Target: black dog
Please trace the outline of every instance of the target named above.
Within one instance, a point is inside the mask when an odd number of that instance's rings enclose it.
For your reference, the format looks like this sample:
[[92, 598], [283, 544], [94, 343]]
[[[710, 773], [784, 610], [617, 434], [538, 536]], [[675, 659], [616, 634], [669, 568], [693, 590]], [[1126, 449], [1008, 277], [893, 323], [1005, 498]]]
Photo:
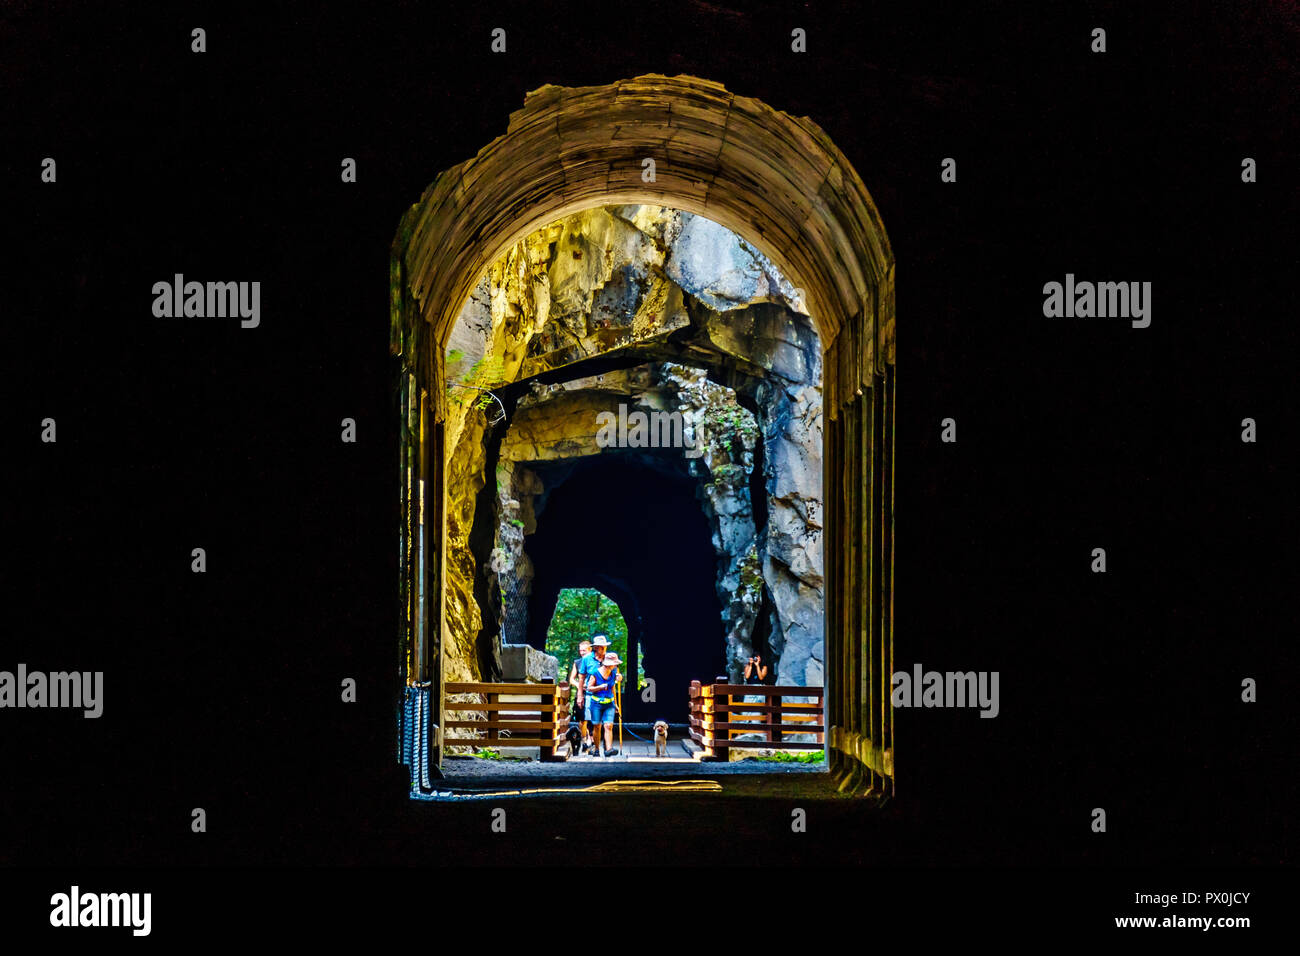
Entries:
[[569, 745], [569, 756], [577, 756], [581, 751], [581, 733], [579, 725], [577, 721], [571, 721], [567, 731], [565, 737]]

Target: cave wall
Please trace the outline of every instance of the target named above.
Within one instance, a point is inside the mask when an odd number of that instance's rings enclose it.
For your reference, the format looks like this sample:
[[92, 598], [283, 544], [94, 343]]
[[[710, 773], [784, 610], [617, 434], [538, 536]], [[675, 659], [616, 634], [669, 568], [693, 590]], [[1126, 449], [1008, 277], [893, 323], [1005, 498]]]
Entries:
[[[716, 586], [727, 637], [727, 672], [738, 679], [756, 631], [779, 662], [778, 682], [819, 686], [823, 677], [823, 590], [821, 540], [821, 350], [799, 290], [790, 286], [769, 261], [738, 237], [707, 219], [659, 206], [613, 206], [576, 213], [519, 241], [486, 272], [462, 310], [447, 346], [448, 591], [444, 628], [448, 679], [491, 679], [499, 668], [500, 644], [524, 640], [531, 573], [525, 538], [536, 529], [534, 501], [548, 490], [528, 463], [627, 452], [597, 444], [597, 415], [619, 408], [680, 412], [689, 440], [701, 436], [702, 453], [684, 463], [698, 480], [700, 504], [711, 523], [718, 566]], [[478, 388], [504, 393], [509, 383], [611, 353], [646, 358], [644, 365], [548, 385], [534, 383], [511, 403], [509, 420], [490, 424], [502, 412]], [[488, 502], [495, 512], [491, 551], [470, 535]], [[475, 592], [501, 598], [501, 620], [483, 620]], [[496, 495], [482, 493], [490, 477]]]
[[[762, 604], [760, 565], [749, 486], [759, 429], [753, 415], [738, 404], [732, 390], [709, 381], [701, 370], [672, 363], [657, 363], [537, 389], [520, 402], [500, 448], [498, 471], [500, 531], [493, 561], [506, 598], [504, 641], [523, 641], [528, 628], [526, 613], [533, 569], [525, 549], [525, 536], [535, 531], [538, 498], [554, 490], [568, 475], [550, 468], [545, 480], [534, 467], [541, 462], [569, 461], [599, 455], [635, 456], [643, 466], [680, 472], [695, 479], [697, 498], [709, 522], [717, 566], [715, 588], [727, 637], [727, 661], [743, 660], [749, 655], [750, 635]], [[603, 447], [597, 440], [596, 423], [601, 412], [613, 416], [678, 411], [684, 424], [682, 431], [691, 448]], [[654, 509], [656, 502], [619, 500], [620, 507]]]

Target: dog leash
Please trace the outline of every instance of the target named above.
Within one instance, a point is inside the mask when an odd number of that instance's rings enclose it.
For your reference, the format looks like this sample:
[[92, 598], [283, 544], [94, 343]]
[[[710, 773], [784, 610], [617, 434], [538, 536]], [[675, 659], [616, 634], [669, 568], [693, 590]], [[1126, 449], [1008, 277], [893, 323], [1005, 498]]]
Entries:
[[[620, 753], [623, 748], [623, 724], [621, 710], [621, 683], [617, 683], [615, 691], [616, 708], [619, 718]], [[650, 739], [641, 737], [628, 727], [627, 733], [640, 741], [650, 743]]]
[[[615, 684], [615, 690], [616, 710], [619, 716], [620, 746], [620, 753], [623, 748], [623, 724], [621, 710], [621, 690], [622, 684], [620, 682]], [[640, 741], [648, 743], [653, 742], [649, 739], [641, 737], [628, 727], [627, 733]]]
[[[623, 748], [623, 725], [621, 709], [621, 682], [615, 684], [615, 699], [616, 709], [619, 719], [619, 729], [620, 753]], [[640, 741], [648, 743], [652, 742], [652, 739], [642, 738], [628, 727], [627, 733]]]

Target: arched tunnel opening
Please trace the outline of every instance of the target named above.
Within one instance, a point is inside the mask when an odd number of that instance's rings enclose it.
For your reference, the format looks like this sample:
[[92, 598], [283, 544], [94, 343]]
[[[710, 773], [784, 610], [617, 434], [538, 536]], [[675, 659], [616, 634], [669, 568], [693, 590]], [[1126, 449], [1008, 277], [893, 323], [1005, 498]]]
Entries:
[[[770, 743], [785, 751], [822, 744], [820, 724], [800, 707], [819, 708], [825, 681], [822, 491], [821, 341], [802, 295], [756, 247], [705, 217], [664, 206], [614, 205], [585, 209], [529, 234], [486, 270], [462, 310], [445, 349], [451, 446], [448, 458], [447, 662], [458, 695], [501, 693], [498, 684], [556, 685], [569, 714], [574, 703], [575, 626], [589, 639], [602, 632], [598, 620], [582, 617], [573, 592], [603, 595], [627, 611], [619, 625], [622, 723], [672, 725], [687, 757], [728, 758], [727, 751]], [[476, 736], [451, 738], [452, 757], [509, 723], [508, 715], [479, 730], [458, 716], [453, 730], [473, 730]], [[548, 628], [559, 612], [566, 621], [563, 641], [548, 640]], [[584, 755], [568, 740], [565, 757]]]
[[[560, 713], [560, 661], [545, 651], [545, 629], [561, 587], [594, 586], [627, 610], [633, 646], [646, 649], [658, 707], [627, 694], [628, 715], [647, 720], [680, 714], [676, 687], [698, 678], [712, 684], [690, 690], [690, 759], [735, 760], [738, 750], [823, 750], [840, 789], [893, 797], [892, 664], [894, 260], [878, 211], [853, 167], [817, 125], [697, 77], [646, 75], [603, 86], [533, 90], [501, 136], [474, 158], [442, 173], [401, 219], [390, 264], [390, 348], [397, 361], [399, 428], [399, 760], [411, 769], [412, 797], [430, 798], [444, 758], [505, 739], [506, 731], [542, 730], [551, 741], [556, 719], [518, 722], [519, 687], [535, 686], [532, 714]], [[690, 465], [656, 463], [633, 419], [679, 436], [669, 443]], [[677, 157], [672, 176], [627, 178], [629, 159], [661, 153], [670, 141]], [[617, 501], [608, 474], [631, 468], [620, 480], [638, 501]], [[770, 672], [748, 679], [760, 653]], [[617, 451], [606, 431], [618, 417]], [[538, 743], [544, 761], [559, 744]], [[679, 541], [665, 561], [663, 541]]]
[[626, 721], [686, 723], [690, 680], [709, 681], [724, 671], [724, 631], [715, 583], [717, 570], [710, 528], [696, 496], [696, 479], [663, 463], [651, 468], [637, 455], [605, 455], [537, 469], [550, 491], [536, 509], [537, 532], [528, 536], [528, 550], [536, 571], [529, 603], [527, 641], [533, 648], [544, 649], [547, 629], [561, 588], [594, 587], [619, 604], [628, 628], [628, 654], [650, 661], [645, 675], [654, 680], [653, 703], [629, 686], [622, 699]]

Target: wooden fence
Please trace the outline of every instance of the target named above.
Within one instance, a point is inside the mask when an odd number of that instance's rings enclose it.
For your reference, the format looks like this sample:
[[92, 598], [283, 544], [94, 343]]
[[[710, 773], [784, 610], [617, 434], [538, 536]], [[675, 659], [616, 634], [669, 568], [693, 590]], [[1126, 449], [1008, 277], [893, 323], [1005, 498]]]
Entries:
[[[568, 684], [542, 683], [503, 683], [447, 682], [444, 686], [444, 708], [448, 713], [469, 712], [487, 714], [485, 719], [449, 719], [444, 722], [443, 746], [470, 746], [482, 749], [519, 748], [539, 747], [542, 760], [564, 759], [556, 756], [556, 746], [563, 740], [569, 721]], [[451, 700], [452, 695], [475, 695], [475, 701], [461, 702]], [[453, 731], [475, 731], [474, 736], [449, 736]]]
[[[787, 685], [745, 685], [724, 683], [707, 685], [692, 680], [690, 688], [690, 732], [692, 739], [704, 749], [704, 756], [727, 761], [730, 749], [824, 750], [824, 688]], [[814, 736], [812, 741], [788, 739], [791, 734]], [[742, 740], [734, 738], [746, 735], [760, 734], [762, 739]], [[761, 697], [762, 702], [744, 702], [744, 696]], [[784, 698], [813, 698], [814, 702], [788, 701]]]

